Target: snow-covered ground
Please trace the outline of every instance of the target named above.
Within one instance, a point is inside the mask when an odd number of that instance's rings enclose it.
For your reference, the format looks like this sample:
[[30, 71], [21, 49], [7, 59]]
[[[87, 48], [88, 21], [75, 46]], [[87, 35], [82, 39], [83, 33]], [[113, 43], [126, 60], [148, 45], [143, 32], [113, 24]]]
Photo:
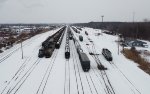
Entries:
[[[95, 33], [102, 31], [100, 30], [96, 30], [89, 28], [84, 28], [81, 32], [84, 41], [80, 43], [81, 47], [88, 56], [91, 62], [91, 68], [89, 72], [83, 72], [74, 44], [74, 42], [70, 39], [70, 48], [71, 56], [69, 60], [65, 60], [64, 55], [65, 49], [66, 33], [63, 39], [60, 49], [55, 50], [51, 58], [38, 58], [38, 51], [41, 46], [41, 44], [47, 37], [51, 35], [59, 29], [51, 31], [32, 37], [24, 42], [23, 43], [24, 59], [21, 59], [21, 53], [20, 44], [18, 44], [12, 48], [5, 52], [0, 54], [0, 93], [3, 94], [84, 94], [141, 94], [150, 94], [150, 76], [137, 67], [137, 65], [131, 61], [127, 59], [120, 53], [118, 54], [117, 44], [116, 43], [117, 37], [105, 34], [99, 36], [95, 36]], [[105, 75], [98, 70], [97, 65], [95, 61], [92, 56], [88, 54], [88, 50], [92, 50], [92, 45], [88, 38], [90, 38], [93, 42], [95, 46], [96, 53], [101, 54], [98, 57], [103, 65], [109, 69], [106, 72], [108, 78], [103, 79], [103, 75]], [[101, 53], [102, 48], [108, 48], [112, 52], [113, 60], [111, 63], [105, 60]], [[88, 31], [89, 35], [85, 35], [84, 31]], [[74, 32], [77, 39], [79, 34]], [[112, 87], [114, 92], [108, 89]], [[87, 43], [89, 44], [87, 48]], [[122, 49], [120, 46], [120, 50]]]

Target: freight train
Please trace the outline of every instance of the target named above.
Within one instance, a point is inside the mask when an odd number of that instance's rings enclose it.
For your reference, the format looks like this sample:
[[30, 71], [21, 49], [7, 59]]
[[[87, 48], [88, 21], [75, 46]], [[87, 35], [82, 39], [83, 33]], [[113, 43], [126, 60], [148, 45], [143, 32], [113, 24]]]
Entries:
[[80, 32], [77, 28], [73, 27], [72, 28], [75, 32], [80, 34]]
[[[62, 38], [63, 38], [63, 34], [65, 30], [66, 26], [63, 27], [58, 31], [51, 36], [50, 36], [43, 42], [42, 43], [42, 47], [43, 48], [39, 49], [38, 57], [41, 58], [45, 56], [47, 58], [51, 57], [52, 54], [55, 49], [55, 48], [59, 48], [58, 45], [56, 47], [57, 42], [59, 42], [59, 46], [60, 46]], [[59, 40], [60, 38], [60, 42]]]
[[69, 39], [71, 32], [69, 26], [67, 29], [66, 38], [65, 51], [65, 58], [68, 59], [70, 58], [70, 50], [69, 43]]
[[[55, 48], [58, 49], [59, 49], [63, 38], [65, 32], [63, 32], [61, 36], [55, 45]], [[64, 29], [64, 31], [65, 31], [65, 30]]]
[[78, 54], [81, 65], [84, 72], [88, 72], [90, 69], [90, 61], [87, 55], [85, 54], [87, 53], [84, 53], [79, 43], [75, 37], [73, 35], [73, 40]]

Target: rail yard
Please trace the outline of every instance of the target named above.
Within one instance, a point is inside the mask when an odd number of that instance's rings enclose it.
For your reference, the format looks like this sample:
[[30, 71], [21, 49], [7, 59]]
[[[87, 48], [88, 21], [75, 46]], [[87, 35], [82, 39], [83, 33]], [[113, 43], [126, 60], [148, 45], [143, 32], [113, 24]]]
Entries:
[[71, 26], [66, 25], [51, 31], [37, 35], [23, 42], [24, 57], [22, 60], [20, 55], [21, 53], [21, 49], [19, 43], [10, 49], [0, 57], [0, 94], [149, 94], [150, 90], [149, 91], [150, 83], [150, 77], [140, 69], [131, 61], [125, 58], [122, 53], [118, 54], [117, 43], [116, 44], [117, 37], [112, 35], [102, 34], [99, 36], [95, 36], [95, 34], [101, 32], [101, 30], [97, 30], [90, 28]]

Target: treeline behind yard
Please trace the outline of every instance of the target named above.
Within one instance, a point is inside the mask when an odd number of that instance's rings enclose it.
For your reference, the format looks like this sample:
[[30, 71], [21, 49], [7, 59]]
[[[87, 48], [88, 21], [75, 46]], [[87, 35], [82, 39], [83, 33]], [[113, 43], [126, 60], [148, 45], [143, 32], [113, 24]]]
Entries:
[[73, 25], [80, 26], [84, 26], [93, 28], [97, 29], [101, 29], [110, 30], [108, 31], [113, 32], [113, 34], [118, 34], [118, 33], [123, 35], [123, 37], [137, 38], [139, 39], [150, 40], [150, 22], [91, 22], [89, 23], [81, 23], [75, 24]]

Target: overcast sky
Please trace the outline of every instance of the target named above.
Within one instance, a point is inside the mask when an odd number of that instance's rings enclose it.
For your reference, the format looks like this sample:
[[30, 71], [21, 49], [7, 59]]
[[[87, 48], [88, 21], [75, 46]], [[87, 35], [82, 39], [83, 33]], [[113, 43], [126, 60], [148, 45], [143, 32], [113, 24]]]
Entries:
[[135, 16], [135, 21], [143, 21], [144, 18], [150, 19], [150, 0], [0, 0], [0, 23], [65, 23], [84, 22], [97, 21], [101, 21], [101, 15], [104, 15], [104, 21], [133, 21], [133, 13]]

